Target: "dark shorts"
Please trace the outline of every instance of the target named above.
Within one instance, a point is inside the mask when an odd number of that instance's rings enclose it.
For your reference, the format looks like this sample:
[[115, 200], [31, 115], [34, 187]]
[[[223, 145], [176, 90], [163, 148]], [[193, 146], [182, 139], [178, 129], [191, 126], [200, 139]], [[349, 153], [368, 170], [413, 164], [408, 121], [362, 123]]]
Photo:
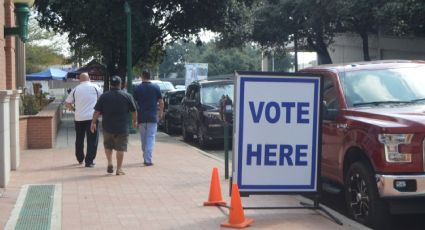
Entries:
[[122, 151], [126, 152], [127, 151], [128, 137], [130, 135], [126, 134], [116, 134], [108, 133], [107, 131], [103, 130], [104, 144], [104, 148], [113, 150], [114, 149], [118, 151]]

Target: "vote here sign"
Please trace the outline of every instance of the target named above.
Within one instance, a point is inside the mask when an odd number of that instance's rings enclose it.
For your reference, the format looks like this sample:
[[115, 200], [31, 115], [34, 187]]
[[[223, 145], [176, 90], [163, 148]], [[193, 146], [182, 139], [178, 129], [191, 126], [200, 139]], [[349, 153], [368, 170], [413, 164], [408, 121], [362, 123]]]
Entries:
[[320, 76], [314, 76], [285, 73], [243, 72], [237, 72], [236, 77], [234, 137], [233, 172], [233, 181], [237, 183], [241, 192], [249, 193], [274, 192], [290, 193], [305, 192], [317, 192], [320, 143], [320, 122], [321, 80]]

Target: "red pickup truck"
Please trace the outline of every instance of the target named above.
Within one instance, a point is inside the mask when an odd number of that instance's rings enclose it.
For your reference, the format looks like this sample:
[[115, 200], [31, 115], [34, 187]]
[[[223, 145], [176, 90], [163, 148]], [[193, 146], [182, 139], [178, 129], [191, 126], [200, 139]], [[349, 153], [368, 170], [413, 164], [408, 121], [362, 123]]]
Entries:
[[425, 61], [395, 61], [380, 61], [333, 65], [325, 65], [305, 69], [300, 72], [319, 74], [323, 75], [323, 89], [322, 158], [321, 166], [322, 177], [326, 181], [324, 189], [330, 191], [337, 191], [342, 187], [345, 194], [348, 211], [352, 218], [362, 223], [375, 228], [388, 224], [388, 218], [390, 214], [416, 213], [425, 211]]

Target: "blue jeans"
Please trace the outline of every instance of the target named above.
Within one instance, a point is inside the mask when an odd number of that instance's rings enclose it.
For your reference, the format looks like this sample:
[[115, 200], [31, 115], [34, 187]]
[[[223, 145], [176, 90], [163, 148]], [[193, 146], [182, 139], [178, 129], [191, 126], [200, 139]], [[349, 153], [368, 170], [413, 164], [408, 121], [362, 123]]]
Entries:
[[147, 122], [149, 123], [140, 123], [139, 126], [141, 141], [144, 163], [152, 163], [152, 155], [153, 149], [155, 142], [155, 137], [157, 130], [157, 122], [153, 123]]

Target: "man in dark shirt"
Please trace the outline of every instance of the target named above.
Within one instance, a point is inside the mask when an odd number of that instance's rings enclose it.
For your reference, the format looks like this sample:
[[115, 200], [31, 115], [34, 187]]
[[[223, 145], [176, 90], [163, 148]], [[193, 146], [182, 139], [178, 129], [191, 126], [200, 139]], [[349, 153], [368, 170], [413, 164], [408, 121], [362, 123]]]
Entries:
[[135, 129], [137, 126], [137, 117], [136, 106], [133, 97], [129, 94], [121, 90], [121, 80], [119, 76], [112, 76], [110, 83], [111, 87], [111, 90], [101, 95], [94, 108], [95, 112], [93, 115], [91, 126], [91, 130], [93, 133], [96, 129], [96, 120], [101, 114], [103, 117], [102, 123], [105, 153], [108, 161], [107, 172], [109, 173], [113, 173], [112, 155], [114, 148], [117, 152], [117, 166], [116, 175], [125, 175], [121, 168], [123, 160], [123, 155], [127, 150], [128, 138], [129, 132], [128, 121], [129, 117], [127, 113], [131, 112], [132, 116], [132, 124]]
[[[153, 165], [152, 160], [152, 155], [153, 149], [155, 142], [155, 137], [157, 130], [157, 125], [158, 119], [162, 119], [163, 113], [164, 104], [160, 90], [158, 86], [150, 82], [150, 74], [145, 71], [142, 74], [142, 83], [135, 88], [133, 96], [136, 101], [138, 105], [138, 121], [141, 139], [142, 149], [144, 161], [144, 166], [149, 166]], [[159, 103], [159, 117], [157, 113], [158, 108]]]

